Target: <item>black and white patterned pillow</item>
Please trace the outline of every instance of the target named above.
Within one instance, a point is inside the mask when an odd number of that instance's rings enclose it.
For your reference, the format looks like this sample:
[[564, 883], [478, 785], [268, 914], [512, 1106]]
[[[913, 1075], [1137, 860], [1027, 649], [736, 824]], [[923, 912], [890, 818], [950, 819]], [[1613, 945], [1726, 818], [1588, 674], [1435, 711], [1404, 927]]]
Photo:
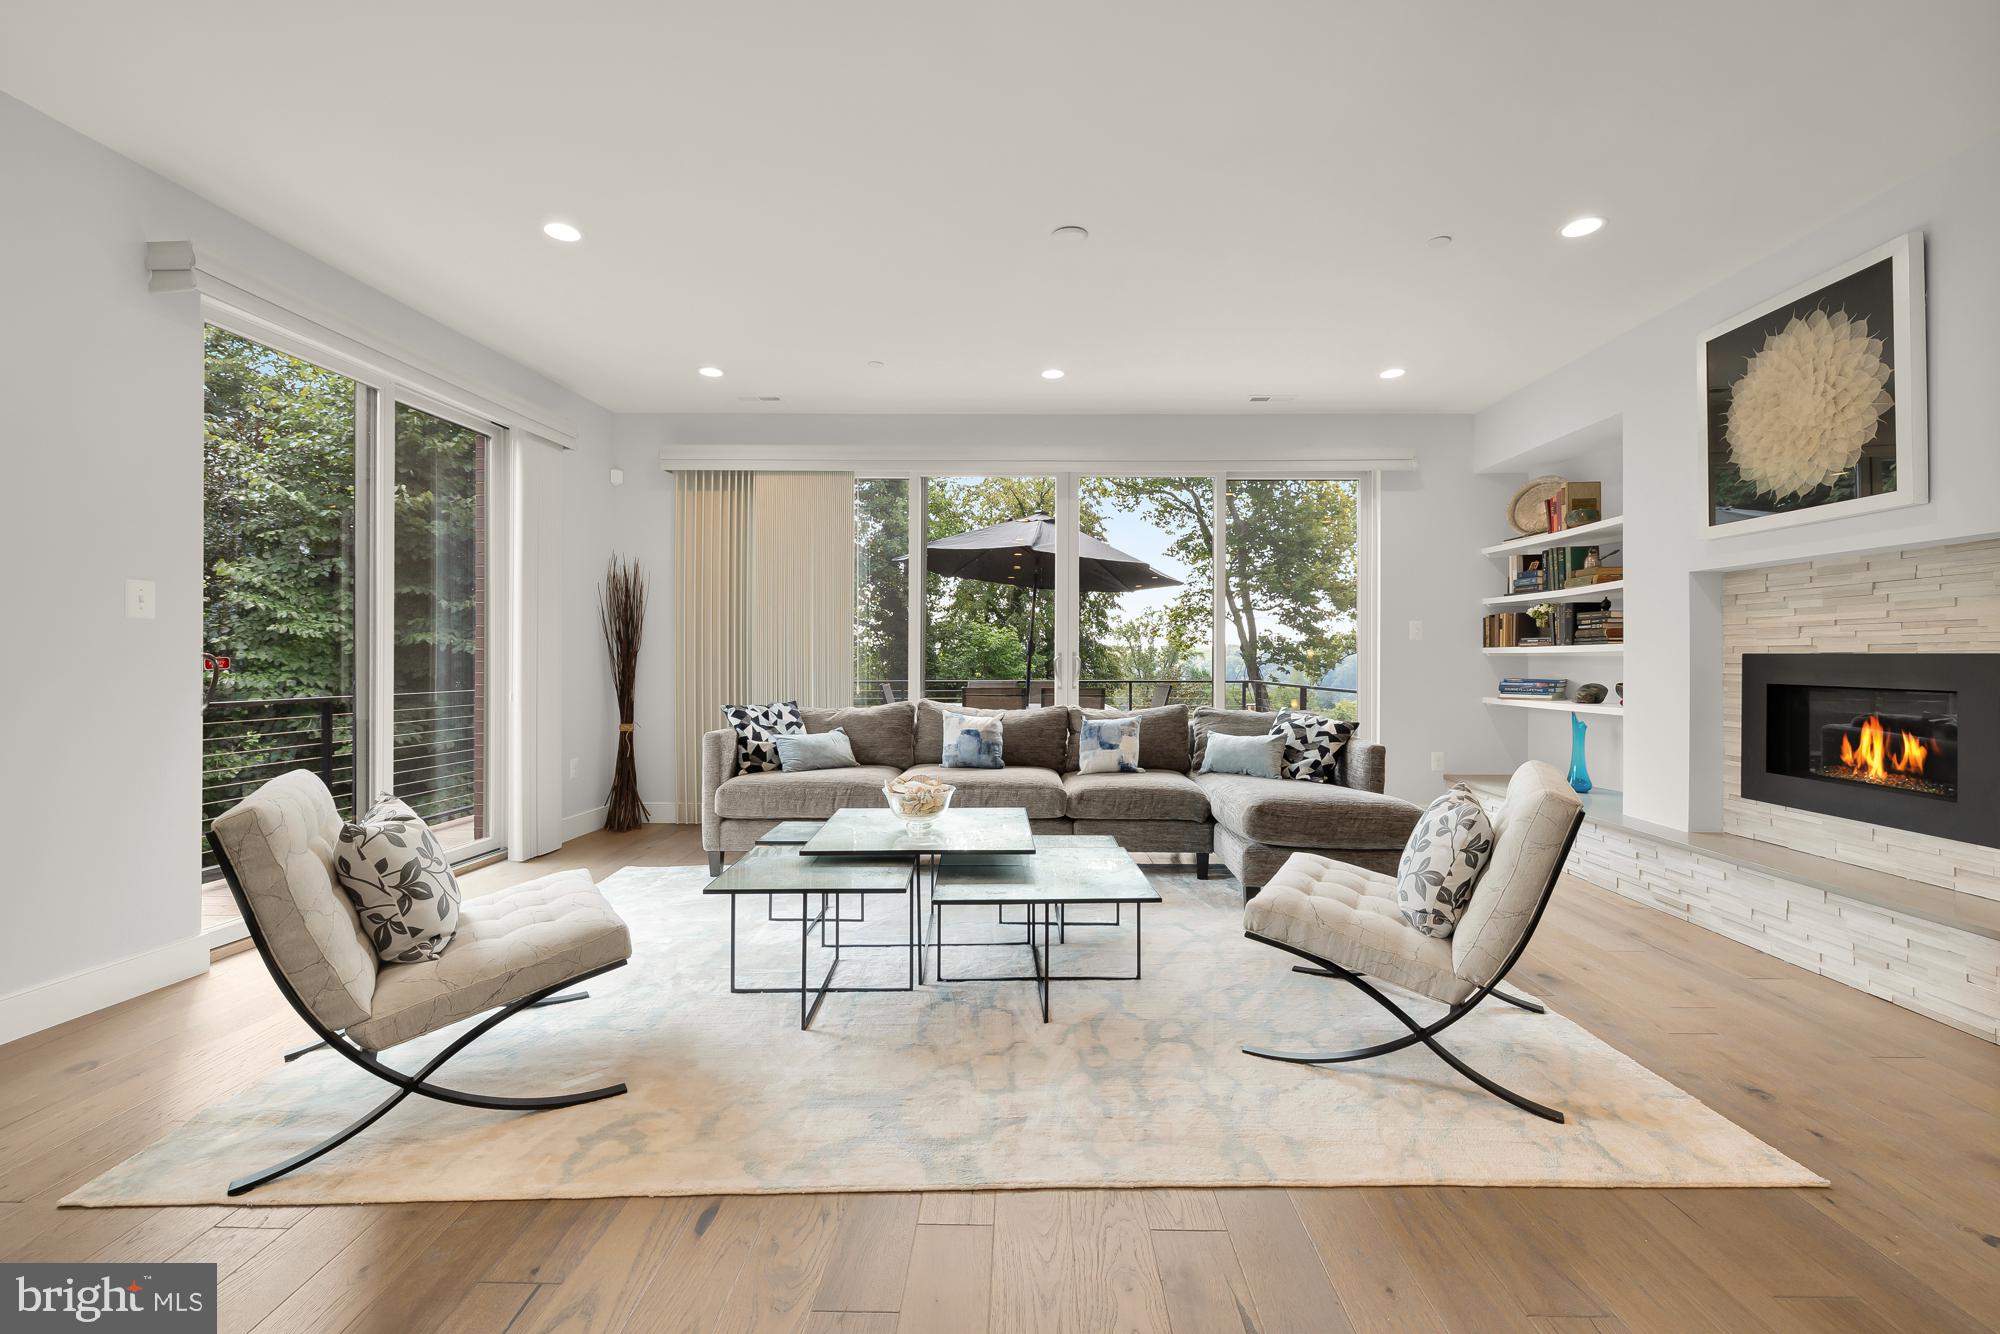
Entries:
[[337, 883], [355, 908], [369, 942], [383, 962], [408, 963], [438, 958], [450, 943], [457, 929], [461, 894], [443, 850], [423, 820], [401, 800], [385, 795], [358, 820], [343, 823], [337, 842], [334, 865]]
[[775, 741], [777, 735], [801, 735], [805, 730], [798, 702], [790, 701], [759, 706], [725, 705], [722, 711], [738, 738], [738, 772], [748, 774], [780, 771], [782, 766]]
[[1285, 743], [1282, 777], [1330, 784], [1339, 782], [1337, 773], [1340, 752], [1356, 730], [1352, 723], [1304, 711], [1286, 710], [1279, 713], [1270, 730], [1271, 735], [1282, 737]]
[[1399, 910], [1410, 925], [1429, 937], [1450, 938], [1493, 851], [1493, 829], [1485, 811], [1471, 792], [1461, 783], [1430, 803], [1413, 830], [1400, 859], [1394, 893]]

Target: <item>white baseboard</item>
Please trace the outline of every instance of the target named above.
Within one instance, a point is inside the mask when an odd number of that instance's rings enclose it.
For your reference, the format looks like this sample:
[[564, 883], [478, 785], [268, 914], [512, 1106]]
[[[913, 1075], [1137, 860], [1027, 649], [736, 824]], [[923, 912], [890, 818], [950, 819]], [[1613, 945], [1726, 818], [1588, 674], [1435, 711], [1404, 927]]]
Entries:
[[201, 936], [191, 936], [130, 956], [0, 996], [0, 1045], [205, 972], [209, 965], [209, 946]]
[[562, 817], [560, 835], [564, 843], [602, 828], [606, 822], [607, 806], [601, 805], [595, 808]]

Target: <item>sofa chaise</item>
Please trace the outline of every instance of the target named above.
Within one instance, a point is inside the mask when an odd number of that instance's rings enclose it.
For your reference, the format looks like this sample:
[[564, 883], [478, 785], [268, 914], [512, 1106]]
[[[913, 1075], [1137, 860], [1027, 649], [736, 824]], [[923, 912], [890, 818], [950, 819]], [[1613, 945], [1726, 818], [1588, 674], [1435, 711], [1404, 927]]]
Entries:
[[[1352, 741], [1341, 751], [1334, 784], [1199, 772], [1209, 734], [1256, 735], [1269, 731], [1274, 713], [1173, 705], [1131, 711], [1140, 724], [1140, 773], [1078, 773], [1076, 738], [1085, 718], [1121, 716], [1125, 710], [1061, 708], [1000, 711], [963, 709], [924, 700], [802, 712], [807, 733], [846, 730], [858, 767], [791, 773], [739, 773], [735, 732], [725, 727], [705, 733], [701, 749], [702, 840], [712, 873], [720, 873], [725, 854], [746, 852], [779, 821], [826, 818], [842, 807], [884, 807], [883, 784], [914, 771], [953, 783], [956, 807], [1022, 807], [1036, 833], [1108, 834], [1131, 852], [1192, 853], [1203, 876], [1214, 854], [1252, 894], [1296, 851], [1308, 851], [1372, 870], [1392, 872], [1421, 810], [1383, 792], [1386, 756], [1381, 745]], [[1004, 769], [945, 768], [939, 764], [946, 711], [1002, 718]]]

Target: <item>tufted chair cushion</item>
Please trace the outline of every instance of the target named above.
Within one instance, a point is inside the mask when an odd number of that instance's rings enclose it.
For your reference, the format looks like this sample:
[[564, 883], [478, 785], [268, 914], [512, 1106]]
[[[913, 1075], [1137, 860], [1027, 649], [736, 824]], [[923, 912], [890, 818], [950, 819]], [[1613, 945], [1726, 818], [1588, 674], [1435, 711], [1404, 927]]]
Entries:
[[435, 960], [382, 965], [375, 988], [372, 1014], [348, 1027], [347, 1035], [366, 1050], [382, 1050], [631, 956], [630, 932], [584, 870], [571, 870], [462, 901], [457, 933], [449, 949]]
[[273, 958], [309, 1011], [322, 1023], [338, 1030], [368, 1018], [375, 995], [378, 961], [351, 907], [336, 888], [331, 868], [342, 821], [329, 791], [314, 773], [299, 769], [271, 780], [214, 820], [212, 827]]
[[1536, 907], [1553, 874], [1582, 803], [1555, 768], [1533, 760], [1521, 766], [1511, 778], [1503, 804], [1493, 822], [1493, 851], [1450, 941], [1454, 972], [1476, 987], [1495, 977], [1527, 930]]
[[1295, 852], [1245, 907], [1246, 930], [1448, 1004], [1463, 1000], [1477, 988], [1452, 972], [1452, 941], [1428, 937], [1407, 924], [1394, 898], [1395, 878], [1309, 852]]

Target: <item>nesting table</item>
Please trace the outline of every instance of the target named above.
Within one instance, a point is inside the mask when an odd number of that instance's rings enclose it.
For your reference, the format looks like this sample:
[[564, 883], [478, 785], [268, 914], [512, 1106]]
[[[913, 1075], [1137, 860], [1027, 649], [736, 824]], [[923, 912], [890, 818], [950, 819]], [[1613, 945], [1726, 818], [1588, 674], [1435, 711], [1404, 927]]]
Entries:
[[[1061, 980], [1139, 980], [1142, 961], [1142, 908], [1161, 899], [1125, 851], [1107, 836], [1034, 835], [1022, 808], [950, 810], [927, 824], [912, 827], [888, 809], [841, 809], [824, 822], [788, 821], [773, 827], [751, 851], [712, 880], [705, 892], [730, 899], [730, 985], [732, 992], [797, 994], [801, 1028], [809, 1027], [827, 993], [913, 990], [931, 978], [926, 956], [935, 953], [937, 980], [943, 981], [946, 948], [995, 947], [996, 941], [945, 942], [943, 908], [994, 907], [1001, 924], [1026, 927], [1024, 939], [996, 944], [1025, 946], [1033, 968], [1029, 973], [954, 978], [950, 981], [1032, 981], [1046, 1023], [1049, 1019], [1051, 984]], [[766, 896], [766, 920], [800, 925], [798, 980], [790, 986], [743, 986], [737, 979], [737, 900], [749, 894]], [[1053, 971], [1050, 958], [1071, 927], [1123, 927], [1125, 904], [1133, 904], [1134, 960], [1130, 974], [1070, 974]], [[903, 950], [908, 954], [908, 981], [900, 986], [836, 984], [843, 952], [856, 949]], [[907, 929], [902, 939], [889, 942], [842, 940], [841, 926], [867, 920], [868, 899], [907, 895]], [[816, 985], [808, 975], [813, 932], [834, 958]], [[1070, 922], [1068, 909], [1085, 904], [1112, 906], [1112, 921]], [[796, 914], [778, 912], [793, 897], [799, 905]], [[1010, 922], [1004, 915], [1011, 906], [1027, 914]]]

